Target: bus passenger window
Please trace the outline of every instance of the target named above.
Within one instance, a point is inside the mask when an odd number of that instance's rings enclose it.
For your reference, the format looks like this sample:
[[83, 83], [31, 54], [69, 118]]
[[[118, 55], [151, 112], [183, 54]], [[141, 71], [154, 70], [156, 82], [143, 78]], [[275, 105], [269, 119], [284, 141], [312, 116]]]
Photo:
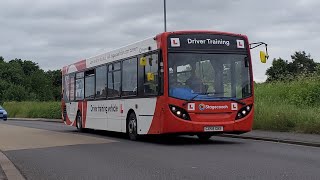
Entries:
[[106, 70], [106, 66], [101, 66], [96, 68], [96, 98], [105, 98], [106, 96], [106, 89], [107, 83], [106, 85], [107, 81], [106, 77], [107, 75]]
[[144, 67], [145, 68], [144, 73], [144, 94], [147, 95], [157, 95], [159, 91], [159, 82], [158, 80], [159, 76], [158, 71], [159, 67], [158, 54], [156, 53], [151, 55], [146, 56], [147, 63], [146, 64]]
[[70, 101], [74, 101], [75, 99], [75, 90], [74, 92], [75, 88], [75, 76], [76, 75], [72, 74], [68, 77], [70, 78], [69, 81], [69, 89], [70, 87], [69, 93], [70, 93], [69, 95]]
[[82, 71], [81, 73], [77, 73], [76, 76], [76, 100], [83, 100], [84, 98], [84, 74]]
[[108, 68], [108, 97], [119, 97], [120, 95], [120, 89], [121, 75], [120, 62], [116, 63], [114, 63], [109, 65]]
[[69, 95], [70, 97], [70, 92], [69, 94], [70, 88], [69, 89], [70, 84], [69, 75], [67, 75], [63, 77], [63, 98], [65, 102], [69, 102], [70, 100]]
[[137, 58], [134, 58], [130, 59], [123, 61], [123, 67], [124, 71], [122, 71], [122, 96], [132, 96], [137, 95]]
[[93, 99], [95, 94], [95, 75], [94, 70], [90, 70], [85, 73], [85, 98], [89, 99]]

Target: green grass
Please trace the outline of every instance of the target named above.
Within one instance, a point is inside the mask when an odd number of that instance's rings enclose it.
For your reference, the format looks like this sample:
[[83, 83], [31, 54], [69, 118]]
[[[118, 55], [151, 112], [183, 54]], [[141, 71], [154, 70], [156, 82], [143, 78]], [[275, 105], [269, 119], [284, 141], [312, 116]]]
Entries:
[[[277, 131], [296, 132], [320, 134], [320, 81], [316, 78], [305, 79], [307, 78], [290, 82], [286, 82], [264, 83], [255, 85], [255, 112], [254, 129]], [[60, 102], [5, 102], [3, 106], [8, 111], [9, 117], [43, 118], [61, 118]]]
[[255, 89], [255, 114], [254, 129], [296, 132], [320, 134], [320, 81], [315, 78], [311, 78], [309, 79], [302, 79], [291, 82], [282, 82], [270, 83], [256, 84]]
[[9, 117], [14, 118], [42, 118], [57, 119], [61, 118], [61, 109], [60, 102], [6, 102], [2, 105], [6, 110], [8, 113]]

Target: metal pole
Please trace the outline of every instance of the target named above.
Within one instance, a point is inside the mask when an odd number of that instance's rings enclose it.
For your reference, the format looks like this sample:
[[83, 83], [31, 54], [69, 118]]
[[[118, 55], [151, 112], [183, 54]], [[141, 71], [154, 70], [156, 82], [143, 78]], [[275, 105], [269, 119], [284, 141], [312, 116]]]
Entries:
[[167, 30], [166, 19], [166, 0], [164, 0], [164, 32], [168, 31]]

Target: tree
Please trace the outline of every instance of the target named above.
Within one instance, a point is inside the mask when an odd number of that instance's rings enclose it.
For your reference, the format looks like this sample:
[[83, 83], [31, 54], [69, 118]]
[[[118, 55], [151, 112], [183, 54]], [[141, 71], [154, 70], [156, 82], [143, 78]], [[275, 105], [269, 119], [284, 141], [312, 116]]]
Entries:
[[60, 100], [61, 86], [61, 70], [49, 71], [46, 72], [39, 67], [38, 64], [29, 60], [14, 59], [8, 62], [3, 61], [5, 60], [0, 55], [0, 101], [21, 101], [28, 100], [32, 101], [37, 100], [41, 101], [56, 100]]
[[308, 76], [312, 75], [317, 72], [318, 65], [315, 63], [310, 54], [307, 55], [305, 51], [298, 51], [300, 52], [296, 52], [291, 56], [292, 62], [289, 62], [284, 60], [280, 58], [276, 59], [273, 60], [272, 65], [271, 67], [267, 69], [266, 73], [267, 77], [267, 82], [274, 81], [292, 80], [292, 79], [297, 77], [298, 76]]
[[267, 69], [266, 74], [268, 76], [267, 78], [267, 82], [274, 81], [282, 81], [287, 79], [290, 73], [288, 70], [288, 66], [289, 66], [288, 62], [280, 58], [276, 59], [274, 59], [271, 67]]
[[311, 56], [309, 53], [307, 56], [305, 51], [301, 51], [303, 52], [295, 52], [294, 55], [291, 56], [292, 60], [292, 67], [291, 71], [298, 75], [299, 74], [307, 74], [314, 73], [316, 70], [317, 65], [311, 57]]
[[53, 88], [52, 91], [54, 100], [56, 100], [56, 101], [61, 99], [61, 91], [62, 79], [62, 75], [61, 70], [56, 70], [54, 71], [47, 71], [46, 74], [50, 80], [51, 84]]
[[24, 79], [24, 74], [22, 69], [19, 63], [15, 61], [11, 61], [8, 63], [2, 63], [0, 69], [0, 77], [14, 84], [20, 84]]

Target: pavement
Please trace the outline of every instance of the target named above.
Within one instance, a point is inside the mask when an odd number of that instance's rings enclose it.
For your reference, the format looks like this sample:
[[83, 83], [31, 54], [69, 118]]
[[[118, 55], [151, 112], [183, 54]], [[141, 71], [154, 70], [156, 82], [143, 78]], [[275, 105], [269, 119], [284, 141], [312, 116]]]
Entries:
[[257, 130], [253, 130], [253, 131], [243, 134], [239, 135], [227, 134], [221, 135], [224, 137], [238, 138], [247, 139], [259, 140], [277, 142], [293, 144], [308, 146], [320, 147], [320, 135], [314, 134], [308, 134], [289, 132], [277, 132], [267, 131]]

